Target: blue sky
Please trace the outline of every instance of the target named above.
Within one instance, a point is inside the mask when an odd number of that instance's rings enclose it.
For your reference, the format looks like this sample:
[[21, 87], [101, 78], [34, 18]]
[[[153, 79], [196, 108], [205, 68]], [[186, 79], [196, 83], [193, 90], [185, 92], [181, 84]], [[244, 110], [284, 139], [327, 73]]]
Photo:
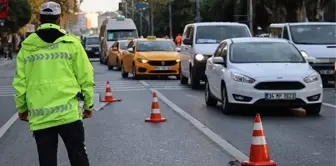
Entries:
[[81, 5], [81, 9], [84, 11], [90, 12], [103, 11], [114, 11], [118, 9], [118, 3], [121, 1], [119, 0], [84, 0]]

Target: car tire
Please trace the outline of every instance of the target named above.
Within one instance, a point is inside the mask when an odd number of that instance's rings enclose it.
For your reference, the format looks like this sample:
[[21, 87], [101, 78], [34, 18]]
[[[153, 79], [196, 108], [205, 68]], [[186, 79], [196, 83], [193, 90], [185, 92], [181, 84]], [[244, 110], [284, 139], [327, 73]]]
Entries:
[[175, 74], [176, 80], [180, 80], [180, 74], [176, 75]]
[[179, 78], [180, 76], [179, 80], [180, 78], [180, 84], [184, 85], [188, 84], [188, 78], [183, 75], [182, 70], [180, 67], [180, 71]]
[[121, 64], [121, 74], [122, 78], [128, 78], [129, 73], [124, 71], [124, 67], [122, 62]]
[[228, 97], [225, 84], [223, 84], [221, 88], [221, 97], [222, 95], [221, 104], [222, 102], [221, 108], [223, 113], [228, 115], [234, 113], [234, 108], [233, 108], [231, 103], [229, 103], [228, 98]]
[[212, 97], [214, 96], [212, 96], [208, 81], [206, 81], [205, 84], [205, 102], [207, 106], [216, 106], [218, 102], [215, 98]]
[[200, 80], [201, 79], [197, 78], [196, 68], [191, 68], [190, 74], [191, 84], [191, 88], [194, 89], [198, 89], [200, 85]]
[[136, 67], [134, 63], [132, 66], [132, 71], [133, 79], [138, 80], [139, 78], [139, 77], [136, 73]]
[[310, 116], [314, 116], [319, 115], [319, 114], [321, 110], [322, 105], [320, 102], [319, 104], [315, 104], [309, 105], [305, 107], [304, 108], [306, 112], [306, 114]]

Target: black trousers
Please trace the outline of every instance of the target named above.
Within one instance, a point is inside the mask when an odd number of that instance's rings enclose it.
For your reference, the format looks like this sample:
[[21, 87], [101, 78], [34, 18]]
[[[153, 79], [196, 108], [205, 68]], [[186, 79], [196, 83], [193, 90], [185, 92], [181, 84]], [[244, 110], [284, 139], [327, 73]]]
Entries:
[[85, 140], [84, 135], [84, 129], [82, 121], [75, 121], [75, 122], [64, 125], [36, 131], [34, 131], [34, 135], [37, 145], [40, 166], [57, 166], [57, 162], [58, 140], [58, 134], [62, 138], [67, 150], [69, 159], [72, 166], [89, 166], [89, 162], [84, 141]]

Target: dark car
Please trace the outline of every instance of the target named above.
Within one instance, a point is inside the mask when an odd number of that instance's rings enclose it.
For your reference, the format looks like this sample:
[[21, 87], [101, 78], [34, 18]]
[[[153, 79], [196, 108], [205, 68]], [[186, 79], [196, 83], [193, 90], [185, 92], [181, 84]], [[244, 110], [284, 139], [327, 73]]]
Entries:
[[97, 36], [89, 36], [85, 37], [85, 38], [83, 42], [84, 47], [89, 58], [99, 58], [100, 53], [100, 49], [99, 46], [100, 48], [99, 37]]

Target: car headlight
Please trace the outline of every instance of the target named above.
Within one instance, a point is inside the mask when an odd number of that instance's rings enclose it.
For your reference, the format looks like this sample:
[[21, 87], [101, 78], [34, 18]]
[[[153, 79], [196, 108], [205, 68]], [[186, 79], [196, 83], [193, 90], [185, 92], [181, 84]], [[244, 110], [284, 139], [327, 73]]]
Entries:
[[86, 50], [89, 51], [93, 48], [90, 47], [86, 47]]
[[180, 59], [176, 59], [176, 62], [180, 62]]
[[244, 83], [248, 83], [251, 84], [255, 82], [255, 80], [253, 78], [246, 76], [242, 74], [235, 73], [231, 73], [231, 78], [235, 81]]
[[204, 56], [201, 54], [197, 54], [195, 57], [196, 60], [200, 61], [204, 59]]
[[137, 61], [141, 63], [147, 63], [148, 61], [148, 60], [141, 58], [137, 58]]
[[319, 80], [319, 74], [315, 72], [311, 74], [303, 79], [305, 81], [303, 82], [310, 83], [315, 82]]

